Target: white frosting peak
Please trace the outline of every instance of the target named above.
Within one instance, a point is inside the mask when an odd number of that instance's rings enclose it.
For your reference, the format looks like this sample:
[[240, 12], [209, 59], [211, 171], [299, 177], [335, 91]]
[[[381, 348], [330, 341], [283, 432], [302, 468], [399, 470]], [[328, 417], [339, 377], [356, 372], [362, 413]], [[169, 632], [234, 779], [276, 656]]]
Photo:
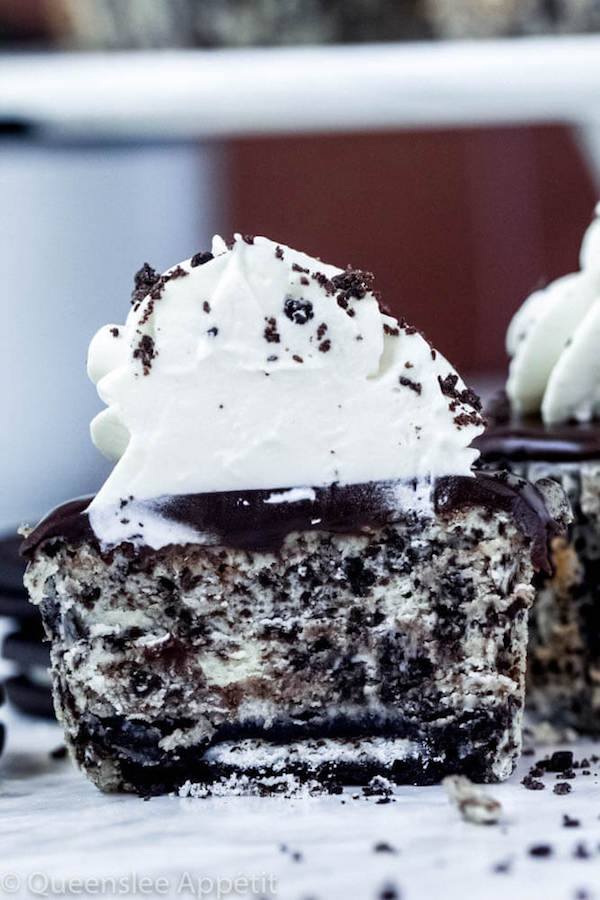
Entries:
[[583, 239], [580, 257], [581, 271], [564, 276], [532, 294], [513, 317], [507, 333], [506, 346], [511, 359], [507, 389], [512, 408], [520, 414], [541, 414], [543, 421], [552, 424], [569, 421], [589, 421], [600, 414], [600, 266], [600, 203], [596, 208], [596, 218], [589, 227]]
[[[91, 341], [87, 370], [107, 408], [92, 421], [92, 438], [101, 451], [118, 462], [92, 504], [91, 514], [117, 505], [122, 498], [148, 499], [165, 495], [266, 488], [273, 490], [392, 479], [426, 481], [448, 474], [469, 474], [477, 452], [468, 446], [483, 429], [462, 381], [443, 357], [432, 350], [420, 334], [382, 313], [363, 273], [347, 272], [259, 236], [249, 243], [237, 234], [231, 248], [217, 237], [209, 261], [188, 260], [168, 271], [157, 285], [142, 282], [124, 326], [105, 325]], [[280, 498], [292, 502], [296, 494]]]

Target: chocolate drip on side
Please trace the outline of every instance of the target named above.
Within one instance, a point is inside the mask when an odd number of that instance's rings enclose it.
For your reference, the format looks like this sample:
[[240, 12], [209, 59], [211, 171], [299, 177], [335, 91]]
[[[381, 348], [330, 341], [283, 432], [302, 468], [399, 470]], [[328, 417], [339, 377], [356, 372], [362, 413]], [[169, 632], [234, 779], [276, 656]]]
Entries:
[[512, 413], [506, 393], [502, 392], [491, 401], [486, 413], [489, 428], [473, 442], [473, 446], [480, 451], [483, 462], [507, 460], [516, 461], [560, 461], [569, 462], [600, 458], [600, 424], [571, 422], [557, 425], [546, 425], [539, 416], [519, 416]]
[[[168, 520], [192, 526], [199, 532], [213, 536], [209, 544], [251, 551], [278, 552], [287, 534], [296, 531], [319, 531], [340, 534], [360, 534], [370, 527], [380, 527], [412, 514], [417, 528], [418, 518], [414, 511], [399, 504], [394, 482], [371, 482], [364, 484], [314, 488], [315, 498], [281, 503], [265, 502], [281, 491], [257, 490], [180, 495], [148, 501], [148, 508]], [[481, 507], [492, 512], [500, 510], [512, 516], [516, 525], [531, 541], [532, 560], [535, 568], [549, 570], [549, 541], [560, 529], [547, 510], [542, 496], [531, 484], [508, 474], [478, 472], [473, 476], [448, 476], [437, 480], [433, 491], [434, 507], [437, 514], [444, 517], [463, 509]], [[74, 545], [87, 541], [98, 544], [86, 511], [92, 497], [75, 500], [60, 506], [43, 519], [21, 545], [21, 555], [30, 559], [39, 545], [54, 538], [61, 538]], [[151, 548], [124, 542], [136, 553], [152, 552]]]
[[69, 501], [57, 507], [44, 517], [23, 541], [20, 546], [20, 555], [28, 560], [40, 544], [48, 539], [61, 538], [70, 543], [76, 545], [86, 541], [95, 542], [96, 540], [86, 511], [94, 496], [86, 496]]

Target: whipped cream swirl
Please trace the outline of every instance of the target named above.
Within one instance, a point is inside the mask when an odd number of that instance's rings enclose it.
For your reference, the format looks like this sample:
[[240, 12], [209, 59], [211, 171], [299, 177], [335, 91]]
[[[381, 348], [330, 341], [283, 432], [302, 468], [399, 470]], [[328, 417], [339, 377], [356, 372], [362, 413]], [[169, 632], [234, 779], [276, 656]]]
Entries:
[[545, 424], [556, 424], [570, 421], [587, 422], [600, 416], [600, 257], [600, 204], [597, 205], [595, 218], [584, 236], [580, 256], [580, 271], [560, 278], [530, 296], [514, 316], [508, 329], [506, 341], [507, 351], [511, 357], [507, 391], [513, 410], [520, 414], [540, 414]]
[[[146, 265], [137, 275], [132, 308], [124, 325], [107, 325], [96, 334], [89, 349], [88, 372], [107, 408], [91, 422], [92, 439], [102, 452], [118, 462], [89, 508], [90, 520], [98, 536], [108, 544], [137, 538], [130, 503], [171, 495], [272, 488], [275, 503], [285, 489], [384, 481], [410, 484], [414, 502], [427, 503], [433, 481], [443, 475], [469, 475], [477, 453], [469, 444], [483, 429], [478, 402], [446, 360], [415, 329], [383, 313], [371, 288], [371, 276], [355, 270], [337, 268], [262, 237], [244, 238], [237, 234], [230, 246], [215, 237], [211, 253], [200, 254], [159, 275]], [[156, 547], [179, 539], [145, 521], [144, 542]], [[307, 493], [289, 490], [288, 503]]]

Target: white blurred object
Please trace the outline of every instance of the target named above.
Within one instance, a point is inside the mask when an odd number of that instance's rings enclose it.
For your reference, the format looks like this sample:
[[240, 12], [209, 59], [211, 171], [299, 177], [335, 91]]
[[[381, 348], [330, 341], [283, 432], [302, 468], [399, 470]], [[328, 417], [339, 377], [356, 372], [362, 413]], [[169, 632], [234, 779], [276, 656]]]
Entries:
[[33, 54], [0, 57], [0, 117], [36, 125], [45, 136], [101, 136], [193, 138], [251, 133], [362, 130], [368, 128], [388, 128], [530, 122], [561, 122], [586, 124], [600, 121], [600, 35], [471, 41], [222, 50], [167, 50], [105, 53]]
[[88, 432], [89, 420], [100, 409], [94, 390], [85, 376], [85, 358], [90, 337], [107, 318], [120, 318], [128, 304], [135, 269], [147, 260], [162, 270], [174, 259], [208, 246], [217, 213], [213, 206], [218, 165], [214, 149], [180, 145], [150, 146], [44, 147], [9, 141], [0, 144], [0, 203], [3, 213], [0, 249], [2, 334], [0, 360], [0, 389], [4, 427], [0, 450], [0, 533], [27, 518], [31, 522], [51, 507], [71, 496], [96, 490], [111, 468], [92, 445]]

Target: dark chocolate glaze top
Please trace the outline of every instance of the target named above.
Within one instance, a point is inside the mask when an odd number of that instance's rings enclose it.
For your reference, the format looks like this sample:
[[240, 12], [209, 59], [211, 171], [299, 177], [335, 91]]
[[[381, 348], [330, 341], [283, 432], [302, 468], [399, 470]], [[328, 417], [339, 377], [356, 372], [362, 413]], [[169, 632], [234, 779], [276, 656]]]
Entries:
[[491, 402], [486, 410], [488, 426], [485, 432], [473, 442], [473, 446], [481, 451], [482, 462], [511, 461], [578, 461], [590, 459], [600, 459], [600, 423], [580, 423], [572, 422], [555, 425], [546, 425], [539, 416], [518, 416], [512, 413], [505, 393], [501, 392]]
[[[371, 526], [383, 526], [411, 514], [400, 506], [391, 482], [371, 482], [364, 484], [315, 488], [315, 498], [288, 503], [265, 503], [274, 491], [254, 490], [181, 495], [151, 500], [152, 509], [169, 520], [194, 526], [198, 531], [211, 536], [209, 544], [251, 551], [278, 552], [287, 534], [296, 531], [320, 531], [342, 534], [359, 534]], [[437, 514], [443, 518], [463, 509], [479, 507], [492, 512], [500, 510], [512, 516], [517, 527], [530, 539], [532, 562], [536, 569], [550, 571], [549, 546], [551, 538], [561, 530], [549, 513], [541, 495], [532, 484], [505, 473], [478, 472], [473, 476], [447, 476], [437, 480], [434, 489], [434, 505]], [[23, 542], [20, 553], [29, 559], [43, 542], [59, 538], [73, 545], [85, 542], [98, 543], [90, 524], [86, 510], [92, 498], [86, 497], [62, 505], [45, 517]], [[127, 544], [133, 553], [149, 552], [150, 548]]]

